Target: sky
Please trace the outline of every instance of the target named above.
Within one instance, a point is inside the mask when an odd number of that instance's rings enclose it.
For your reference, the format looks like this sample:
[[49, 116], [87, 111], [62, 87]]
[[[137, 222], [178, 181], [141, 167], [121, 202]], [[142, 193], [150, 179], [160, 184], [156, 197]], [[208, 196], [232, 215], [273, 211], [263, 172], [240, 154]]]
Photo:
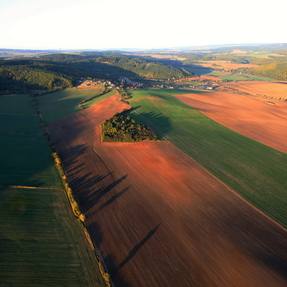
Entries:
[[169, 0], [0, 0], [0, 48], [31, 49], [113, 49], [134, 48], [143, 49], [183, 47], [226, 44], [263, 43], [287, 43], [286, 21], [287, 0]]

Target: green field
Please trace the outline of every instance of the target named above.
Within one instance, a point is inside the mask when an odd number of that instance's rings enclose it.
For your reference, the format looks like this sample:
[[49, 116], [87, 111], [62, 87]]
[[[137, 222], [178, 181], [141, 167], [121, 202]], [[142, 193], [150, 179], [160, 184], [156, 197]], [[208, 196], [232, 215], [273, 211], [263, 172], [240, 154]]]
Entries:
[[183, 90], [168, 90], [150, 89], [148, 90], [141, 90], [131, 91], [133, 97], [130, 101], [131, 105], [138, 108], [134, 111], [134, 116], [149, 126], [153, 128], [156, 133], [163, 138], [167, 138], [216, 176], [239, 193], [246, 199], [285, 226], [287, 226], [286, 208], [287, 204], [287, 179], [286, 175], [287, 167], [287, 154], [283, 154], [264, 145], [240, 135], [216, 123], [208, 118], [198, 111], [186, 105], [175, 98], [174, 95], [186, 92]]
[[[69, 88], [64, 90], [52, 93], [45, 94], [38, 97], [39, 102], [41, 111], [44, 117], [47, 122], [52, 122], [60, 119], [73, 113], [74, 112], [78, 111], [82, 108], [86, 108], [100, 100], [104, 99], [114, 93], [114, 90], [111, 91], [103, 95], [100, 95], [101, 92], [96, 91], [92, 90], [85, 90], [74, 88]], [[79, 103], [83, 100], [93, 98], [81, 107]]]
[[[82, 225], [77, 221], [71, 211], [70, 206], [51, 158], [49, 149], [38, 125], [38, 121], [32, 110], [31, 99], [28, 95], [11, 95], [7, 96], [0, 96], [0, 132], [1, 136], [0, 149], [1, 164], [0, 169], [0, 286], [30, 286], [104, 286], [102, 282], [94, 252], [87, 242]], [[16, 185], [21, 186], [36, 186], [36, 189], [15, 188]]]
[[273, 79], [266, 77], [265, 77], [258, 75], [254, 75], [249, 73], [243, 72], [231, 72], [233, 73], [215, 71], [210, 74], [218, 77], [224, 81], [272, 81]]

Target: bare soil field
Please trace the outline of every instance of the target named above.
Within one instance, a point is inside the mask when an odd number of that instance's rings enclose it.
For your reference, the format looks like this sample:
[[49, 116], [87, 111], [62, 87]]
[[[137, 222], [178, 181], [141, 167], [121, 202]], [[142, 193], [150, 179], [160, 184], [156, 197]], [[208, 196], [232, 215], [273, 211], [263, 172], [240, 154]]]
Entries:
[[287, 83], [283, 82], [273, 82], [253, 81], [242, 81], [238, 82], [234, 82], [226, 84], [226, 87], [245, 93], [265, 99], [284, 101], [287, 101]]
[[287, 103], [281, 103], [271, 104], [246, 95], [242, 95], [234, 93], [222, 91], [200, 94], [177, 95], [178, 98], [187, 104], [201, 111], [206, 115], [217, 122], [244, 135], [281, 151], [287, 152], [287, 144], [286, 140], [287, 136]]
[[234, 71], [241, 68], [254, 68], [258, 66], [255, 64], [247, 64], [235, 63], [230, 61], [220, 60], [209, 60], [211, 61], [206, 61], [198, 62], [199, 65], [206, 67], [211, 68], [215, 70], [232, 71]]
[[237, 195], [203, 169], [199, 165], [169, 142], [113, 143], [101, 143], [99, 137], [99, 124], [114, 114], [128, 108], [127, 104], [120, 102], [120, 97], [115, 95], [91, 107], [50, 126], [53, 141], [61, 157], [71, 185], [87, 218], [87, 225], [92, 238], [100, 251], [116, 286], [158, 286], [218, 286], [222, 287], [287, 286], [287, 232], [248, 204]]

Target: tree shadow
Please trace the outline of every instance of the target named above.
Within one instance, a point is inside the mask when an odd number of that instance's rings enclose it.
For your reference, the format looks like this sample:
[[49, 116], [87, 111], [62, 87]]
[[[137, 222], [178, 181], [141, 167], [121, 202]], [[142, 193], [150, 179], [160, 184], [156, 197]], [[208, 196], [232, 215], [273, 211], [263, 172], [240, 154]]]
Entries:
[[115, 285], [115, 286], [122, 287], [120, 286], [128, 287], [129, 285], [125, 280], [120, 271], [120, 270], [134, 258], [140, 250], [155, 234], [160, 226], [160, 224], [159, 224], [154, 227], [148, 232], [146, 234], [139, 242], [135, 244], [133, 248], [129, 251], [126, 257], [118, 264], [117, 264], [115, 259], [114, 258], [111, 254], [108, 255], [103, 258], [104, 263], [111, 276], [112, 280]]
[[[62, 159], [62, 163], [68, 179], [69, 184], [72, 190], [74, 195], [78, 202], [82, 212], [87, 213], [104, 199], [106, 201], [100, 205], [99, 211], [111, 204], [127, 191], [128, 187], [118, 192], [117, 186], [119, 186], [127, 179], [128, 175], [124, 175], [118, 178], [115, 178], [111, 170], [110, 171], [100, 157], [95, 153], [94, 160], [97, 162], [98, 170], [94, 171], [89, 166], [88, 168], [81, 159], [85, 154], [89, 153], [89, 148], [84, 144], [79, 145], [68, 148], [59, 142], [56, 148], [59, 154]], [[111, 198], [106, 198], [106, 196], [111, 196]], [[115, 194], [111, 194], [114, 190]]]
[[203, 75], [208, 74], [214, 71], [213, 69], [209, 67], [205, 67], [198, 64], [194, 64], [184, 63], [178, 60], [168, 59], [156, 59], [149, 57], [152, 60], [162, 64], [168, 65], [186, 72], [196, 75]]
[[103, 209], [107, 207], [113, 203], [115, 201], [129, 190], [129, 187], [127, 187], [125, 188], [119, 192], [115, 193], [117, 194], [112, 195], [112, 197], [102, 204], [100, 206], [97, 211], [101, 211]]
[[103, 258], [103, 263], [104, 261], [105, 266], [109, 273], [112, 279], [112, 281], [116, 287], [130, 287], [131, 285], [129, 284], [121, 273], [117, 272], [117, 266], [115, 258], [110, 254], [109, 254]]
[[154, 236], [154, 235], [157, 231], [160, 226], [160, 224], [158, 224], [147, 233], [142, 240], [139, 241], [129, 252], [124, 260], [118, 265], [117, 270], [118, 271], [126, 265], [129, 261], [133, 259], [146, 242], [152, 237]]
[[[134, 112], [132, 111], [130, 115], [134, 120], [144, 124], [151, 128], [155, 133], [157, 137], [161, 140], [165, 138], [171, 130], [172, 129], [172, 125], [170, 119], [159, 112], [158, 113], [152, 112]], [[140, 107], [136, 107], [137, 110]]]
[[210, 73], [214, 71], [214, 69], [207, 67], [202, 66], [197, 64], [186, 64], [181, 67], [188, 71], [192, 74], [197, 75], [205, 75]]
[[[83, 205], [84, 209], [83, 211], [86, 212], [93, 207], [104, 197], [109, 193], [118, 185], [127, 178], [127, 175], [125, 175], [113, 181], [107, 185], [101, 187], [95, 191], [93, 191], [89, 194], [88, 194], [81, 200], [86, 203]], [[113, 199], [115, 200], [117, 197]], [[93, 185], [95, 184], [94, 182]]]
[[105, 255], [107, 256], [102, 256], [101, 251], [101, 244], [103, 240], [102, 231], [100, 227], [97, 223], [95, 219], [91, 222], [93, 223], [87, 224], [87, 229], [89, 233], [93, 243], [96, 247], [95, 252], [96, 257], [101, 261], [104, 266], [105, 270], [108, 272], [111, 277], [113, 285], [113, 286], [122, 287], [128, 287], [130, 286], [122, 275], [122, 274], [117, 273], [117, 266], [116, 261], [113, 255], [109, 254]]

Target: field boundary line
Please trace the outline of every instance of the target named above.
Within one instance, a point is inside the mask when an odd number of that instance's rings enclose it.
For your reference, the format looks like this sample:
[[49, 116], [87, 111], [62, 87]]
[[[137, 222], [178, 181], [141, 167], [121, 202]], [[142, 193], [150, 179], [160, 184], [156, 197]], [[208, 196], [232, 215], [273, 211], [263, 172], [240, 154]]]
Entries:
[[34, 189], [49, 190], [61, 190], [60, 188], [56, 187], [47, 187], [33, 186], [17, 185], [10, 185], [12, 186], [8, 186], [8, 188], [17, 189]]
[[78, 203], [75, 198], [72, 190], [69, 184], [68, 179], [65, 173], [64, 167], [63, 167], [61, 158], [55, 149], [51, 144], [51, 140], [47, 124], [44, 120], [38, 106], [38, 101], [36, 97], [34, 97], [35, 105], [37, 107], [34, 107], [36, 114], [40, 123], [40, 126], [44, 132], [43, 134], [46, 139], [49, 146], [51, 150], [51, 157], [53, 161], [56, 170], [60, 179], [63, 188], [61, 189], [64, 193], [70, 206], [71, 211], [77, 220], [81, 223], [86, 241], [88, 245], [94, 251], [100, 274], [104, 283], [106, 287], [113, 287], [113, 283], [110, 275], [107, 271], [104, 261], [100, 254], [100, 251], [96, 249], [96, 247], [93, 242], [87, 228], [86, 221], [86, 216], [82, 213]]
[[178, 150], [182, 152], [187, 156], [195, 163], [206, 172], [216, 180], [222, 184], [224, 186], [233, 194], [246, 204], [256, 211], [256, 212], [261, 214], [264, 218], [272, 224], [273, 224], [280, 229], [286, 233], [287, 236], [287, 227], [286, 227], [282, 225], [274, 219], [261, 210], [246, 199], [238, 192], [234, 190], [215, 175], [210, 172], [207, 168], [202, 165], [192, 157], [186, 153], [177, 146], [170, 140], [168, 140], [169, 143], [175, 146]]

